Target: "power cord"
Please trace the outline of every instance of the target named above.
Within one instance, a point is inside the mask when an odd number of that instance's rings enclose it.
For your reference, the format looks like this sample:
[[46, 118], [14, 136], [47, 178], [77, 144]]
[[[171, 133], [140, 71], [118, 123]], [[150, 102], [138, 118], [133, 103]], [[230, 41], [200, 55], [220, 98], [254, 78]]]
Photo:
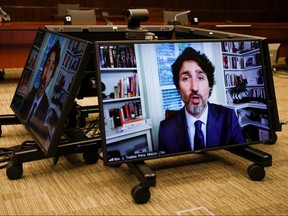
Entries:
[[19, 145], [15, 146], [6, 148], [0, 148], [0, 169], [6, 168], [7, 166], [11, 161], [16, 152], [20, 152], [19, 151], [32, 149], [38, 146], [37, 145], [35, 142], [31, 141], [26, 141]]

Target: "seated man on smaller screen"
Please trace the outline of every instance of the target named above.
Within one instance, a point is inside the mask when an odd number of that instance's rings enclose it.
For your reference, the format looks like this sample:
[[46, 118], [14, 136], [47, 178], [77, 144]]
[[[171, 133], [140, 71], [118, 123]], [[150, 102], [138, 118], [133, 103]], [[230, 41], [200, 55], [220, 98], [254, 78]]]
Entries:
[[31, 126], [32, 129], [39, 133], [40, 136], [45, 139], [48, 134], [48, 130], [44, 124], [45, 119], [47, 116], [47, 111], [49, 107], [49, 100], [45, 92], [46, 89], [54, 75], [57, 67], [59, 63], [60, 55], [60, 51], [61, 49], [59, 40], [57, 40], [48, 53], [44, 64], [40, 82], [37, 88], [33, 86], [32, 90], [28, 94], [22, 107], [22, 119], [26, 119], [26, 123]]
[[173, 81], [180, 94], [185, 105], [172, 117], [161, 121], [159, 129], [159, 151], [165, 151], [165, 153], [173, 153], [206, 149], [229, 145], [245, 143], [241, 128], [238, 121], [235, 111], [226, 107], [220, 105], [209, 103], [208, 100], [211, 95], [213, 87], [215, 83], [214, 76], [215, 67], [207, 57], [206, 55], [199, 52], [188, 46], [172, 65]]

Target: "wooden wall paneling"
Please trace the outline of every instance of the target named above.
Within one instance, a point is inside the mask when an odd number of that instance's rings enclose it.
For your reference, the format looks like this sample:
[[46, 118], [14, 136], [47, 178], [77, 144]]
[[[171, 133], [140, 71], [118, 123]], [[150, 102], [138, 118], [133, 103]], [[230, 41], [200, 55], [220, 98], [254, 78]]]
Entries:
[[0, 36], [0, 68], [20, 68], [24, 67], [25, 64], [33, 42], [35, 37], [36, 30], [34, 29], [28, 30], [30, 29], [26, 30], [17, 31], [11, 30], [12, 31], [5, 30], [7, 31], [1, 31]]
[[227, 20], [227, 16], [226, 12], [222, 11], [191, 11], [189, 15], [189, 17], [198, 17], [199, 22], [223, 22]]
[[45, 21], [49, 20], [49, 15], [57, 13], [57, 9], [54, 7], [32, 6], [30, 7], [7, 7], [3, 8], [10, 16], [12, 21]]
[[229, 9], [232, 10], [239, 10], [237, 11], [244, 10], [244, 11], [251, 10], [257, 10], [257, 8], [260, 12], [262, 10], [267, 10], [269, 7], [269, 5], [265, 4], [265, 1], [261, 0], [240, 0], [242, 1], [229, 0]]
[[209, 11], [213, 10], [218, 11], [225, 11], [229, 9], [230, 7], [230, 0], [210, 1], [212, 0], [198, 0], [199, 2], [198, 4], [194, 4], [194, 1], [193, 1], [190, 3], [193, 10], [195, 7], [195, 9], [199, 8], [201, 10], [205, 11], [205, 10]]
[[0, 68], [22, 68], [24, 67], [31, 48], [31, 45], [25, 45], [27, 46], [15, 47], [1, 47], [0, 50], [0, 57], [1, 55], [0, 62]]

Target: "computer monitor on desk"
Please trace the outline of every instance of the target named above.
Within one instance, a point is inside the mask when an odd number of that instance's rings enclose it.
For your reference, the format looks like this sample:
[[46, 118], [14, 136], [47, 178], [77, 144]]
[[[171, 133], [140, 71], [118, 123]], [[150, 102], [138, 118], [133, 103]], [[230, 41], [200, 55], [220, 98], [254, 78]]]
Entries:
[[[95, 52], [96, 54], [98, 87], [102, 85], [98, 94], [100, 108], [102, 143], [104, 163], [108, 165], [140, 161], [195, 152], [249, 145], [266, 142], [275, 141], [275, 129], [279, 122], [269, 59], [266, 46], [267, 41], [263, 38], [249, 37], [226, 39], [198, 39], [150, 41], [137, 40], [131, 41], [108, 41], [96, 42]], [[200, 127], [202, 132], [197, 131], [198, 126], [194, 122], [201, 119]]]

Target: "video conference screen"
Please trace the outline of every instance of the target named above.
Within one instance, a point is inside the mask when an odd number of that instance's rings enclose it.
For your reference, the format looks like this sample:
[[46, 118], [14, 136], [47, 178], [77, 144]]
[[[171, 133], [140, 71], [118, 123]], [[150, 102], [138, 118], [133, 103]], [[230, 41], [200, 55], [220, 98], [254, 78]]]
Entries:
[[62, 129], [67, 122], [67, 117], [69, 113], [81, 82], [82, 75], [87, 63], [87, 56], [92, 47], [92, 43], [79, 39], [63, 35], [39, 28], [36, 34], [34, 42], [24, 68], [11, 104], [12, 110], [34, 138], [36, 142], [46, 155], [50, 155], [54, 153], [57, 147], [61, 134]]
[[275, 91], [267, 84], [271, 78], [271, 70], [267, 70], [266, 59], [268, 55], [263, 50], [263, 41], [259, 39], [230, 39], [220, 40], [214, 39], [192, 40], [148, 41], [125, 41], [95, 42], [98, 75], [99, 97], [102, 126], [102, 144], [104, 159], [104, 164], [115, 164], [181, 154], [262, 143], [270, 140], [274, 131], [272, 126], [274, 119], [270, 101], [276, 100], [269, 91]]

